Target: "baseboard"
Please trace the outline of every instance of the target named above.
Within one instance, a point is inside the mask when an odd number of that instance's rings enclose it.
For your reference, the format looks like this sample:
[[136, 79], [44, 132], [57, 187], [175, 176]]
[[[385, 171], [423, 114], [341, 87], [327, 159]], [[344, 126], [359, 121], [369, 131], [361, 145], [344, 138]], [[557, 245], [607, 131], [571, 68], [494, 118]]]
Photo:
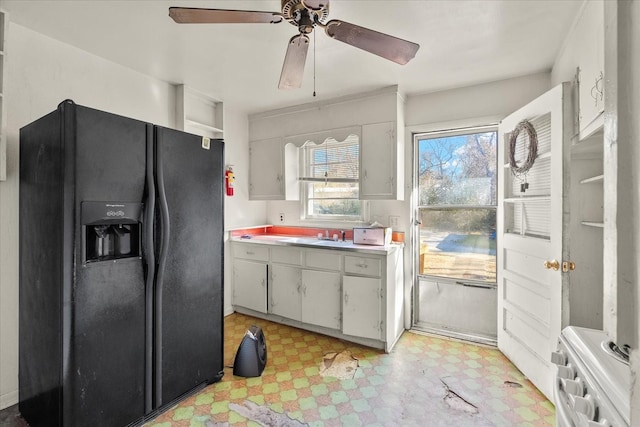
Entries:
[[10, 392], [0, 395], [0, 410], [7, 408], [14, 405], [18, 403], [19, 395], [18, 389]]

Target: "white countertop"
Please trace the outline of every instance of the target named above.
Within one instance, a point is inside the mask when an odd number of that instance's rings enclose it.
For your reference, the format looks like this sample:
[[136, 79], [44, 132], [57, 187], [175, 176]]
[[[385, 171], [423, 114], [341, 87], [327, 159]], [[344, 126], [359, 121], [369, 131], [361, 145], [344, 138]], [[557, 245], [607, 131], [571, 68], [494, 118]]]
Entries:
[[354, 244], [351, 240], [342, 241], [326, 240], [308, 236], [274, 235], [253, 235], [241, 237], [232, 237], [230, 241], [238, 242], [284, 246], [298, 246], [315, 248], [320, 249], [327, 249], [378, 254], [386, 254], [401, 249], [404, 245], [401, 243], [394, 243], [385, 246], [381, 246]]

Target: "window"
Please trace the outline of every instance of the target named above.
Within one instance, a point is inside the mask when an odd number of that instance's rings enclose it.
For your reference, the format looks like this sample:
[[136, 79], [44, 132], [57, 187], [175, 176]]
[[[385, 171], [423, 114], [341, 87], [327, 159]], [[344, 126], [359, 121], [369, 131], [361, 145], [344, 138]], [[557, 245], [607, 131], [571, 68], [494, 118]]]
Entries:
[[417, 181], [419, 196], [418, 209], [421, 222], [419, 253], [419, 274], [465, 281], [496, 282], [496, 231], [497, 176], [496, 172], [497, 156], [497, 133], [494, 127], [416, 135], [417, 155]]
[[351, 134], [344, 141], [340, 142], [328, 137], [323, 143], [318, 145], [309, 141], [301, 148], [301, 158], [303, 175], [300, 179], [303, 185], [303, 192], [304, 214], [306, 219], [339, 220], [361, 220], [363, 215], [362, 203], [359, 199], [359, 136]]

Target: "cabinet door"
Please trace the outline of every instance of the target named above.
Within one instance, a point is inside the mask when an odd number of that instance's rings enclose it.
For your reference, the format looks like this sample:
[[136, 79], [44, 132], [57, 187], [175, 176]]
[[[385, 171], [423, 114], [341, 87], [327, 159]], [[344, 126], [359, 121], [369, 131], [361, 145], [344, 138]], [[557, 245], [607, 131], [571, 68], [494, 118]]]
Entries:
[[277, 315], [300, 321], [301, 319], [300, 297], [301, 277], [301, 269], [297, 267], [293, 267], [277, 264], [271, 264], [271, 271], [270, 294], [270, 310], [271, 314]]
[[581, 44], [582, 48], [579, 52], [579, 107], [580, 139], [590, 135], [601, 125], [601, 115], [604, 109], [604, 7], [602, 2], [590, 2], [585, 5], [583, 14], [578, 23], [581, 34], [585, 34], [585, 39]]
[[383, 329], [381, 314], [381, 302], [382, 298], [381, 287], [381, 279], [347, 276], [343, 276], [343, 318], [342, 333], [349, 335], [374, 339], [381, 339], [381, 333]]
[[340, 301], [341, 297], [340, 286], [340, 273], [308, 270], [302, 270], [301, 307], [301, 320], [306, 323], [322, 326], [333, 329], [340, 329]]
[[249, 160], [250, 164], [250, 173], [249, 196], [250, 200], [285, 200], [283, 177], [283, 155], [282, 138], [274, 138], [272, 139], [250, 142], [249, 146], [250, 156]]
[[362, 129], [360, 176], [360, 199], [364, 200], [377, 199], [395, 199], [399, 197], [396, 185], [396, 174], [404, 171], [397, 171], [398, 143], [396, 136], [396, 126], [394, 122], [381, 123], [364, 125]]
[[267, 313], [267, 264], [265, 263], [235, 259], [233, 269], [233, 304], [264, 313]]

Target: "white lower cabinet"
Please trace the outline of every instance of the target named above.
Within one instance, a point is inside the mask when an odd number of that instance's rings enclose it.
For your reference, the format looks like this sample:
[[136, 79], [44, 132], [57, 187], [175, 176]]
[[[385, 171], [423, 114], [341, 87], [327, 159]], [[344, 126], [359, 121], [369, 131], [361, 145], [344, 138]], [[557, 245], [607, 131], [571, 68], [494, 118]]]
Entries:
[[310, 248], [302, 246], [284, 246], [273, 244], [255, 244], [236, 241], [232, 243], [233, 265], [233, 304], [236, 311], [247, 314], [329, 335], [389, 351], [393, 346], [404, 330], [403, 315], [403, 300], [402, 247], [396, 247], [373, 253], [357, 251]]
[[302, 311], [302, 321], [311, 324], [339, 330], [341, 326], [340, 322], [341, 276], [339, 272], [331, 272], [311, 270], [302, 270], [302, 278], [301, 299], [300, 304]]
[[343, 297], [343, 319], [342, 330], [344, 334], [369, 338], [379, 340], [384, 329], [384, 324], [381, 313], [382, 292], [381, 287], [382, 281], [378, 278], [344, 276], [342, 293]]
[[267, 263], [250, 261], [239, 259], [234, 260], [233, 279], [234, 286], [233, 291], [233, 304], [238, 305], [263, 313], [267, 313]]
[[269, 306], [271, 314], [282, 316], [291, 319], [301, 321], [301, 306], [300, 302], [301, 292], [301, 268], [277, 264], [271, 264], [270, 301]]

